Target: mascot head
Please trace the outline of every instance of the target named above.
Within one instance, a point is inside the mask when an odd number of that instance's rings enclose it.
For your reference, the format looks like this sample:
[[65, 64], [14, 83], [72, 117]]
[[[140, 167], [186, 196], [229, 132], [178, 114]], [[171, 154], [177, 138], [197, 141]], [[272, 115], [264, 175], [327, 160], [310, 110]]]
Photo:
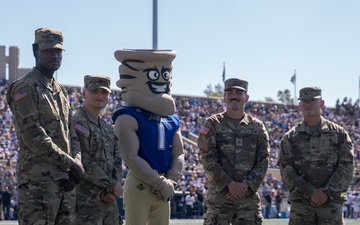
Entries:
[[119, 68], [120, 79], [116, 83], [117, 86], [122, 89], [122, 98], [127, 106], [138, 107], [163, 116], [175, 114], [175, 103], [171, 95], [172, 62], [176, 55], [175, 51], [169, 50], [147, 50], [125, 49], [123, 50], [118, 50], [114, 53], [115, 57], [121, 64]]

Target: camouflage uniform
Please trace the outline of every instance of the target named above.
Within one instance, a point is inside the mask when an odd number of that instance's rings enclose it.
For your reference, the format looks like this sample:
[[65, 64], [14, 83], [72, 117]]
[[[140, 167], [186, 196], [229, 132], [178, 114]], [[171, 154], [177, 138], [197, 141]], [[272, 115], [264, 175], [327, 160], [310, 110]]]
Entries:
[[[353, 147], [351, 139], [345, 130], [338, 125], [321, 117], [321, 123], [319, 127], [312, 128], [302, 122], [292, 128], [286, 133], [281, 142], [281, 147], [278, 164], [280, 168], [280, 172], [285, 185], [288, 189], [290, 193], [288, 200], [291, 205], [290, 224], [297, 224], [301, 225], [312, 224], [332, 224], [336, 225], [343, 224], [342, 217], [342, 205], [346, 198], [346, 192], [352, 179], [353, 169]], [[309, 201], [316, 188], [327, 187], [326, 194], [329, 198], [326, 203], [318, 207], [311, 206]]]
[[[82, 162], [85, 170], [85, 176], [80, 182], [77, 187], [77, 207], [76, 224], [83, 225], [111, 225], [122, 224], [117, 203], [106, 203], [101, 200], [100, 195], [103, 191], [112, 192], [117, 183], [121, 181], [122, 177], [122, 162], [120, 152], [118, 146], [118, 140], [114, 134], [112, 126], [108, 124], [99, 117], [92, 116], [84, 107], [80, 107], [73, 116], [73, 124], [80, 142], [82, 158]], [[87, 88], [92, 85], [97, 86], [97, 83], [86, 84]]]
[[[15, 126], [20, 148], [17, 164], [17, 169], [16, 174], [19, 187], [19, 224], [70, 224], [74, 221], [75, 205], [75, 189], [69, 192], [63, 192], [62, 185], [68, 178], [68, 171], [76, 159], [79, 163], [81, 160], [79, 143], [73, 130], [69, 130], [70, 120], [71, 115], [68, 94], [65, 88], [53, 79], [49, 79], [44, 76], [34, 67], [33, 70], [28, 74], [10, 85], [7, 95], [7, 100], [14, 115]], [[73, 140], [69, 143], [69, 137]]]
[[[342, 213], [342, 206], [346, 199], [346, 193], [352, 179], [353, 171], [353, 161], [354, 153], [352, 141], [345, 129], [334, 123], [323, 118], [320, 113], [320, 108], [324, 103], [321, 94], [321, 89], [316, 86], [310, 86], [300, 89], [299, 106], [304, 115], [304, 120], [289, 130], [282, 139], [280, 149], [278, 160], [278, 164], [283, 181], [289, 192], [288, 200], [291, 205], [289, 225], [339, 225], [344, 224]], [[321, 201], [312, 202], [313, 193], [316, 200], [320, 196]], [[328, 198], [323, 199], [324, 196]]]
[[[198, 141], [204, 169], [210, 181], [210, 186], [206, 198], [207, 213], [203, 216], [205, 224], [213, 225], [224, 224], [249, 225], [261, 224], [262, 220], [260, 198], [257, 191], [267, 171], [269, 160], [269, 152], [268, 135], [262, 122], [248, 114], [247, 113], [236, 127], [224, 111], [208, 118], [201, 130]], [[225, 199], [225, 194], [229, 192], [227, 185], [232, 180], [239, 182], [245, 181], [249, 188], [244, 198], [233, 202]]]

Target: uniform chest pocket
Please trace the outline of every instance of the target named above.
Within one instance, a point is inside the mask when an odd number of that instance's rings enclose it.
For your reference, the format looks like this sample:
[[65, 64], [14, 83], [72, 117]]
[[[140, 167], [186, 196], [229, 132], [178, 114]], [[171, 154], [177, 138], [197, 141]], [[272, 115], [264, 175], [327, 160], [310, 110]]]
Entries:
[[336, 133], [331, 133], [327, 135], [321, 141], [320, 151], [324, 153], [324, 158], [327, 164], [331, 165], [331, 166], [336, 164], [338, 160], [339, 149], [338, 136]]
[[338, 148], [329, 147], [331, 148], [327, 149], [325, 157], [326, 157], [326, 163], [330, 165], [336, 165], [338, 160]]
[[105, 154], [103, 153], [110, 143], [109, 142], [108, 135], [104, 132], [103, 132], [97, 127], [92, 127], [94, 128], [90, 128], [92, 136], [90, 140], [90, 146], [92, 153], [92, 154], [96, 155], [101, 154]]
[[217, 143], [229, 144], [234, 143], [235, 139], [235, 134], [233, 130], [231, 129], [227, 129], [223, 128], [219, 130], [217, 130], [217, 132], [216, 139]]
[[240, 157], [241, 159], [242, 160], [251, 162], [255, 159], [257, 151], [257, 140], [258, 136], [250, 133], [244, 133], [240, 135], [238, 135], [235, 137], [236, 141], [237, 157]]
[[39, 109], [38, 110], [41, 115], [40, 116], [44, 123], [48, 124], [52, 124], [55, 121], [59, 121], [60, 119], [59, 108], [58, 110], [57, 104], [53, 98], [52, 99], [51, 93], [47, 92], [40, 92], [40, 96], [38, 101], [38, 105]]

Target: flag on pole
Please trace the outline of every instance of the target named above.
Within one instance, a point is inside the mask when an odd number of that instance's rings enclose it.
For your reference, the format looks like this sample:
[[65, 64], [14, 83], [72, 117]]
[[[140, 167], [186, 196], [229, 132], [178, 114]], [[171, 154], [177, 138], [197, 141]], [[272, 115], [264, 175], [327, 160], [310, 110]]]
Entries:
[[223, 62], [223, 70], [222, 77], [224, 83], [225, 81], [225, 62]]
[[290, 81], [294, 84], [296, 83], [296, 69], [294, 72], [294, 75], [292, 76]]

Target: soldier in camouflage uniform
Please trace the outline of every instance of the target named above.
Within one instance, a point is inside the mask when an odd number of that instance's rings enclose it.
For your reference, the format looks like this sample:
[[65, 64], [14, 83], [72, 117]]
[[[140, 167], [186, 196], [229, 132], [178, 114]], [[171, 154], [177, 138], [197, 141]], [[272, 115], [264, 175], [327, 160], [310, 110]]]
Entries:
[[81, 145], [82, 162], [85, 169], [85, 176], [80, 182], [77, 188], [77, 208], [76, 225], [113, 225], [120, 224], [122, 221], [120, 217], [116, 199], [121, 196], [123, 190], [121, 185], [122, 173], [122, 161], [116, 138], [111, 125], [106, 123], [100, 116], [101, 112], [107, 104], [109, 99], [110, 89], [110, 77], [95, 75], [86, 75], [84, 78], [84, 88], [83, 95], [85, 100], [84, 105], [77, 110], [73, 117], [72, 121]]
[[257, 191], [264, 178], [268, 167], [269, 159], [269, 138], [264, 125], [261, 121], [244, 112], [244, 106], [250, 96], [247, 94], [248, 88], [248, 82], [240, 79], [232, 78], [225, 81], [225, 88], [224, 99], [227, 110], [209, 117], [200, 131], [198, 141], [204, 170], [209, 178], [210, 184], [205, 203], [207, 210], [203, 217], [205, 225], [257, 225], [262, 224], [262, 220], [260, 198]]
[[346, 199], [346, 193], [352, 179], [353, 171], [353, 147], [352, 142], [347, 132], [340, 126], [328, 120], [324, 119], [321, 115], [321, 108], [324, 104], [321, 94], [321, 88], [314, 86], [305, 87], [300, 90], [299, 106], [304, 118], [302, 122], [291, 128], [285, 135], [281, 141], [281, 145], [278, 164], [283, 181], [289, 192], [288, 200], [291, 205], [289, 225], [339, 225], [344, 224], [342, 213], [342, 207], [343, 203]]
[[33, 46], [33, 54], [35, 58], [36, 64], [32, 71], [10, 85], [7, 95], [7, 100], [14, 115], [15, 126], [20, 148], [17, 164], [16, 174], [18, 183], [18, 216], [20, 225], [36, 224], [41, 225], [64, 225], [73, 224], [75, 217], [76, 190], [74, 188], [76, 184], [83, 175], [84, 171], [81, 161], [80, 146], [74, 130], [70, 129], [71, 115], [68, 93], [64, 87], [55, 81], [53, 74], [61, 65], [63, 47], [62, 43], [63, 37], [61, 32], [50, 28], [40, 28], [35, 31], [35, 42]]

